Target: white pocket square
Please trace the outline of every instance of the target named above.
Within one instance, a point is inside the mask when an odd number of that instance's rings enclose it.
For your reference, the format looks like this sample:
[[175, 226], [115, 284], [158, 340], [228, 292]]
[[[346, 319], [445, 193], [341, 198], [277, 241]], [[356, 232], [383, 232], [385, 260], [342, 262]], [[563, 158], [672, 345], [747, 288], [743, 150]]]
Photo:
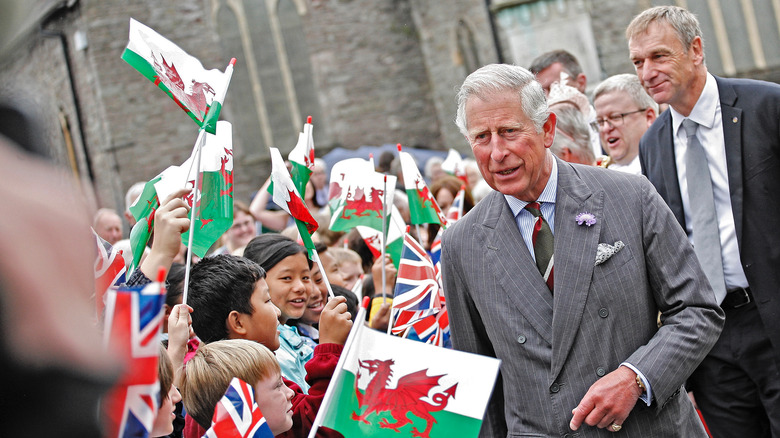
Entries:
[[606, 261], [625, 247], [625, 244], [621, 241], [617, 241], [612, 245], [605, 243], [599, 243], [598, 247], [594, 266], [598, 266]]

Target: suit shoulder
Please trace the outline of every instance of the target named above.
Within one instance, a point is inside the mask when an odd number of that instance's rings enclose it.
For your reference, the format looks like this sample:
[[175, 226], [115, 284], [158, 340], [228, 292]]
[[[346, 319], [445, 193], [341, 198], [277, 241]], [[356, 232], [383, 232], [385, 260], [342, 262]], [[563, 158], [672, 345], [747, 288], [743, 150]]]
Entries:
[[495, 197], [503, 197], [499, 192], [492, 191], [479, 202], [466, 214], [454, 224], [446, 229], [443, 235], [443, 241], [447, 240], [447, 236], [468, 234], [470, 229], [472, 225], [483, 222], [486, 215], [490, 214], [491, 210], [495, 209], [495, 203], [499, 200]]
[[657, 117], [656, 119], [646, 131], [642, 138], [642, 141], [646, 141], [653, 138], [657, 137], [660, 133], [661, 130], [668, 126], [671, 126], [671, 112], [668, 110], [666, 110]]
[[613, 196], [631, 193], [638, 194], [645, 190], [649, 182], [644, 176], [611, 170], [593, 166], [581, 165], [572, 165], [581, 182], [583, 182], [594, 192], [604, 190], [609, 196]]
[[730, 86], [739, 92], [754, 92], [776, 94], [780, 94], [780, 84], [755, 79], [743, 78], [724, 78], [716, 77], [717, 81], [721, 87], [726, 86]]

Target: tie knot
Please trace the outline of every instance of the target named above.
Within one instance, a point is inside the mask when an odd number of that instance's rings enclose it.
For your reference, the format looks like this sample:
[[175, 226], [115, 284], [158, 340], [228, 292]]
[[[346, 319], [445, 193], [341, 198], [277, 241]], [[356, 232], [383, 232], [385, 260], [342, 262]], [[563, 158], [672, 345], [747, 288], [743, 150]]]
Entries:
[[682, 122], [682, 125], [684, 129], [687, 136], [688, 137], [695, 135], [696, 129], [697, 129], [699, 124], [696, 122], [690, 119], [685, 118]]
[[527, 204], [524, 208], [530, 212], [533, 216], [537, 218], [541, 216], [540, 205], [538, 202], [532, 202]]

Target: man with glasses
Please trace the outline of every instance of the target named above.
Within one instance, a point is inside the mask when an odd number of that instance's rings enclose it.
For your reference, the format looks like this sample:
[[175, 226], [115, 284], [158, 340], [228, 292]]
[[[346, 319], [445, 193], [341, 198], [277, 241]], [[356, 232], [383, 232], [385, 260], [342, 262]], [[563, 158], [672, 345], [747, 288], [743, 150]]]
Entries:
[[603, 148], [609, 156], [606, 166], [610, 169], [640, 175], [641, 171], [639, 159], [639, 142], [645, 132], [655, 120], [658, 112], [658, 106], [643, 88], [637, 76], [630, 74], [620, 74], [611, 77], [602, 82], [595, 90], [593, 94], [593, 100], [597, 115], [596, 119], [592, 124], [592, 128], [599, 133]]

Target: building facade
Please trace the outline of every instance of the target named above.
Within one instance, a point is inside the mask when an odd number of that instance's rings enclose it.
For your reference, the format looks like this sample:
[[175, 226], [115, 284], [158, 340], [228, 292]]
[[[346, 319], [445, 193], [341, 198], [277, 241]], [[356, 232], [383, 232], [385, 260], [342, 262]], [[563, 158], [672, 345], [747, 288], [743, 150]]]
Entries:
[[775, 0], [679, 0], [672, 2], [641, 0], [129, 0], [13, 1], [2, 8], [18, 8], [12, 16], [21, 30], [13, 51], [5, 51], [0, 71], [0, 90], [6, 102], [36, 111], [41, 134], [54, 160], [94, 184], [98, 205], [124, 210], [124, 193], [133, 182], [149, 180], [170, 165], [180, 164], [190, 155], [198, 127], [167, 97], [119, 58], [127, 43], [129, 17], [140, 20], [202, 61], [204, 67], [224, 70], [232, 56], [238, 59], [222, 115], [234, 125], [235, 197], [247, 201], [270, 174], [268, 147], [278, 147], [285, 155], [294, 145], [305, 118], [312, 115], [318, 156], [337, 146], [352, 148], [393, 143], [437, 149], [455, 148], [468, 155], [468, 147], [454, 124], [456, 89], [470, 72], [487, 63], [504, 62], [527, 66], [534, 57], [549, 50], [564, 48], [579, 58], [592, 87], [609, 75], [632, 72], [624, 31], [634, 14], [651, 5], [677, 3], [697, 13], [702, 24], [708, 68], [715, 74], [780, 81], [780, 4]]

